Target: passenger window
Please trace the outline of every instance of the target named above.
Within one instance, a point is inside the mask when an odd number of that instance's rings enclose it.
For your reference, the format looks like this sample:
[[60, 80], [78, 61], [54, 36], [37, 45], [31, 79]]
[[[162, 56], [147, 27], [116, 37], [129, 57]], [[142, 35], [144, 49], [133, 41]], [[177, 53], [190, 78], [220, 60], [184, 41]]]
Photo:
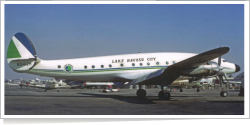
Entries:
[[84, 68], [87, 69], [87, 66], [85, 64]]
[[119, 65], [122, 67], [125, 65], [122, 63]]
[[58, 65], [59, 70], [61, 67], [61, 65]]
[[110, 69], [112, 66], [110, 63], [109, 65]]
[[135, 63], [132, 63], [132, 66], [135, 66]]
[[93, 64], [92, 66], [93, 70], [95, 67]]
[[144, 63], [140, 63], [140, 66], [144, 65], [142, 64]]
[[166, 61], [166, 65], [170, 64], [168, 63], [170, 62]]
[[148, 61], [147, 65], [149, 66], [150, 64]]
[[104, 68], [104, 65], [101, 65], [101, 68]]
[[159, 62], [156, 62], [156, 65], [159, 65]]

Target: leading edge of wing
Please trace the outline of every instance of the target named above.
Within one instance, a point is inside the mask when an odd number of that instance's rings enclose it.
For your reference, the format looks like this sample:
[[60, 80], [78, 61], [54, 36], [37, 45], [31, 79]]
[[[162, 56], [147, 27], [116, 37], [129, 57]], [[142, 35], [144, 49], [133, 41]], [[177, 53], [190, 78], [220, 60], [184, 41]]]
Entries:
[[177, 69], [181, 69], [186, 68], [191, 66], [193, 67], [198, 66], [207, 62], [220, 56], [225, 54], [229, 51], [229, 47], [221, 47], [219, 48], [218, 48], [211, 50], [205, 52], [189, 58], [172, 65], [170, 66], [177, 68]]
[[134, 80], [127, 84], [127, 86], [136, 84], [143, 85], [147, 85], [151, 84], [151, 85], [170, 84], [180, 76], [180, 75], [178, 72], [178, 70], [187, 68], [195, 65], [196, 66], [200, 65], [209, 61], [222, 55], [226, 54], [229, 50], [229, 48], [227, 47], [219, 47], [221, 48], [214, 49], [197, 55], [189, 58], [177, 63], [162, 69], [156, 71], [149, 74], [143, 76]]

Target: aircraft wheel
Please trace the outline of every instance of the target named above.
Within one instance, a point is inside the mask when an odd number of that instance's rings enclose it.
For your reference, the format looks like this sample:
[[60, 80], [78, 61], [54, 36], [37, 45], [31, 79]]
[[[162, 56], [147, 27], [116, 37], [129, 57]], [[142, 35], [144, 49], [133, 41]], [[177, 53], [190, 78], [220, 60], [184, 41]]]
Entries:
[[225, 91], [221, 91], [220, 94], [221, 97], [227, 97], [228, 95], [229, 94]]
[[143, 89], [138, 89], [136, 93], [138, 99], [145, 99], [146, 97], [146, 91]]
[[160, 100], [164, 100], [164, 92], [162, 91], [161, 90], [158, 94], [158, 96]]
[[183, 92], [183, 89], [180, 88], [180, 92]]
[[171, 96], [170, 92], [167, 91], [167, 92], [160, 91], [158, 94], [159, 99], [162, 100], [170, 100], [170, 96]]
[[197, 88], [197, 92], [200, 92], [200, 90], [201, 89]]

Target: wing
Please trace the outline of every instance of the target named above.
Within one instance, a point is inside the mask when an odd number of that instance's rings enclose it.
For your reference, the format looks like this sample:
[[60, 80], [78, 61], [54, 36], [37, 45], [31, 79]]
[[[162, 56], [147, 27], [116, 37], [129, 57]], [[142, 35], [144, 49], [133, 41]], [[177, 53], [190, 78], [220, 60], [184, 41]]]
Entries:
[[227, 47], [222, 47], [220, 48], [214, 49], [197, 55], [184, 60], [172, 65], [165, 68], [163, 68], [147, 75], [146, 75], [134, 80], [127, 85], [127, 86], [135, 84], [142, 85], [162, 85], [160, 84], [168, 85], [170, 84], [180, 76], [180, 73], [177, 71], [180, 70], [191, 67], [197, 67], [213, 59], [225, 54], [229, 51], [229, 48]]

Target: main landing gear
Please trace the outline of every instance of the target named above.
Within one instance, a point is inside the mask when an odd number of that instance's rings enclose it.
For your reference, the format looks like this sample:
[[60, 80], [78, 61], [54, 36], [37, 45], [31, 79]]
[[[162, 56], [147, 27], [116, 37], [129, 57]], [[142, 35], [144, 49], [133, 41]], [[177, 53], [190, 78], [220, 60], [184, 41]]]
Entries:
[[139, 88], [136, 93], [138, 99], [145, 99], [146, 97], [146, 91], [143, 89], [141, 89], [141, 85], [139, 85]]
[[171, 95], [169, 91], [164, 91], [163, 87], [165, 86], [161, 85], [161, 90], [158, 94], [159, 99], [162, 100], [170, 100]]
[[[161, 90], [158, 94], [159, 99], [162, 100], [170, 100], [171, 95], [169, 91], [164, 91], [163, 87], [165, 86], [161, 85]], [[139, 85], [139, 88], [136, 93], [138, 99], [145, 99], [146, 97], [146, 91], [143, 89], [141, 89], [141, 85]]]
[[184, 89], [180, 88], [180, 92], [183, 92], [183, 90]]
[[[140, 89], [140, 87], [139, 87], [139, 89], [137, 90], [136, 94], [138, 99], [145, 99], [146, 98], [146, 91], [144, 89]], [[140, 85], [139, 85], [140, 86]]]
[[170, 100], [170, 97], [171, 95], [169, 91], [163, 92], [165, 91], [160, 91], [158, 94], [159, 99], [162, 100]]

